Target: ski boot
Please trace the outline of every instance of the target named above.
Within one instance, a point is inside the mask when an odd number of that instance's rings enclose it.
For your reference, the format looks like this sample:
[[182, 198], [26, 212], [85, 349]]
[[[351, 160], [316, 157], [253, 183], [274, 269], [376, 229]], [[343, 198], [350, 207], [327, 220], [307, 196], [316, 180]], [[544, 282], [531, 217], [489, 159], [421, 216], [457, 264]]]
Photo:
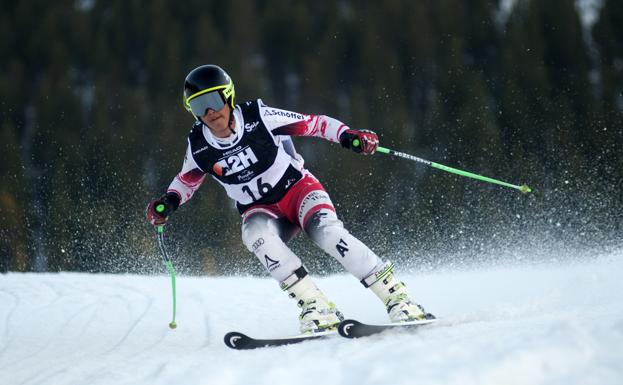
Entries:
[[362, 281], [365, 286], [371, 289], [378, 298], [385, 304], [389, 317], [392, 322], [404, 322], [420, 320], [435, 319], [433, 315], [425, 311], [423, 307], [411, 299], [405, 284], [402, 282], [397, 282], [393, 274], [393, 264], [386, 263], [383, 269]]
[[282, 288], [289, 293], [289, 296], [297, 301], [297, 305], [301, 308], [301, 313], [299, 317], [301, 334], [311, 334], [331, 330], [335, 330], [339, 324], [344, 318], [336, 307], [334, 303], [330, 302], [322, 292], [318, 288], [307, 274], [307, 271], [302, 267], [294, 272], [291, 276], [281, 283]]

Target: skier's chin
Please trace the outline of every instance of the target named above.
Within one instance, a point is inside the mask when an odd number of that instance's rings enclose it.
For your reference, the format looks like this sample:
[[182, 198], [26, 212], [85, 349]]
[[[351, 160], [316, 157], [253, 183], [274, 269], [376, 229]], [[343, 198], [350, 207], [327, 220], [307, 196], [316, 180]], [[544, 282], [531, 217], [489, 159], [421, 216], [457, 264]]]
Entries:
[[225, 134], [229, 135], [228, 124], [227, 120], [223, 117], [219, 117], [219, 118], [208, 121], [206, 124], [213, 134], [218, 135], [216, 136], [221, 136]]
[[215, 130], [219, 130], [223, 129], [224, 122], [223, 124], [224, 119], [221, 115], [216, 117], [208, 120], [209, 119], [203, 119], [205, 124], [211, 129]]

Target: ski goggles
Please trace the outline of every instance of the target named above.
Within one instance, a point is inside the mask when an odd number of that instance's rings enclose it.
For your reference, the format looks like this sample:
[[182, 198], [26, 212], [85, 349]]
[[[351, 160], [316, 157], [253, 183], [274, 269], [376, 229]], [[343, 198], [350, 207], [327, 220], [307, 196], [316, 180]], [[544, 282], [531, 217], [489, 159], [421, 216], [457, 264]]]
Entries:
[[235, 92], [233, 83], [230, 79], [228, 84], [214, 87], [202, 90], [184, 99], [184, 105], [186, 109], [194, 115], [199, 117], [204, 116], [208, 109], [212, 109], [215, 111], [220, 111], [231, 97], [231, 106], [233, 109], [233, 100]]
[[200, 92], [193, 95], [186, 99], [185, 104], [186, 109], [195, 115], [200, 117], [204, 116], [208, 109], [218, 111], [222, 109], [226, 103], [225, 98], [221, 90], [216, 90], [210, 91], [203, 93]]

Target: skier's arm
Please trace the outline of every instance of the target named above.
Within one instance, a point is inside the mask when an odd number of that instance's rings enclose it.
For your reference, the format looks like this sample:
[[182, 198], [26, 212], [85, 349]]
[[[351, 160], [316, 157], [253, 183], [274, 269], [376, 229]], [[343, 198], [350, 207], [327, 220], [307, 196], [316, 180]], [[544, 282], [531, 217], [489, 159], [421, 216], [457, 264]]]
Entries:
[[271, 131], [274, 135], [297, 136], [308, 136], [319, 137], [335, 143], [340, 143], [340, 134], [346, 131], [349, 127], [340, 121], [331, 117], [323, 115], [308, 115], [266, 106], [260, 102], [260, 114], [265, 124]]
[[176, 194], [179, 198], [179, 205], [183, 204], [189, 200], [200, 186], [204, 180], [206, 175], [197, 165], [192, 155], [190, 146], [188, 146], [182, 169], [174, 178], [167, 189], [167, 194]]
[[366, 130], [353, 130], [340, 121], [331, 117], [324, 115], [306, 115], [290, 111], [278, 109], [266, 106], [260, 101], [260, 113], [266, 125], [274, 135], [299, 136], [313, 136], [322, 138], [336, 143], [340, 143], [343, 147], [351, 149], [357, 153], [370, 154], [374, 153], [378, 145], [378, 137], [374, 132]]
[[147, 218], [150, 223], [157, 226], [165, 224], [168, 216], [182, 204], [188, 201], [199, 187], [205, 178], [205, 174], [196, 164], [190, 152], [190, 147], [189, 145], [181, 172], [177, 174], [169, 186], [166, 193], [158, 199], [152, 201], [147, 208]]

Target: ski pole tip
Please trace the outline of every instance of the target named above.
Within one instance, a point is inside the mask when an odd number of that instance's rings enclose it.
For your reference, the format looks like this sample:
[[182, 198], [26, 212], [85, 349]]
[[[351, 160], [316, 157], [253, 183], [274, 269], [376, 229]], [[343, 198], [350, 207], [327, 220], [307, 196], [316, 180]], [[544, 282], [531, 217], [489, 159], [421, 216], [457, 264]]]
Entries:
[[525, 193], [529, 193], [532, 192], [532, 189], [528, 186], [525, 184], [521, 186], [520, 187], [520, 191], [525, 194]]
[[175, 321], [171, 321], [173, 322], [169, 323], [169, 327], [170, 329], [174, 329], [178, 326], [177, 325]]

